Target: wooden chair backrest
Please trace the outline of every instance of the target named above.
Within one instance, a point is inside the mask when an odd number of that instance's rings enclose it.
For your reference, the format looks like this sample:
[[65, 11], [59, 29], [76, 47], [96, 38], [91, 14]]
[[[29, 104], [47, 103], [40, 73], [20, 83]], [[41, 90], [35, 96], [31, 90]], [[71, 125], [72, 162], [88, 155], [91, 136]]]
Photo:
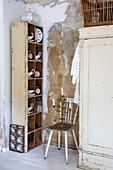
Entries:
[[68, 98], [66, 99], [65, 108], [63, 112], [62, 111], [62, 103], [59, 104], [61, 105], [60, 112], [60, 121], [61, 123], [63, 117], [63, 123], [75, 124], [77, 116], [78, 110], [79, 105], [77, 103], [76, 108], [76, 109], [73, 115], [73, 108], [74, 98]]

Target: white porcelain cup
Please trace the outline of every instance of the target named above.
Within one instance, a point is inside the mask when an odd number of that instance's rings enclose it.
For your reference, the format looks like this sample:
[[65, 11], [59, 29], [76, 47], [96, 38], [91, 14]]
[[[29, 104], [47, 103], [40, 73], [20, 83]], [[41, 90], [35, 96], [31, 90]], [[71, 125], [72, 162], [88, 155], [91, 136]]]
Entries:
[[38, 87], [36, 90], [36, 94], [40, 94], [40, 89]]
[[28, 57], [29, 59], [33, 59], [33, 56], [31, 52], [29, 52]]
[[28, 36], [28, 40], [32, 40], [34, 36], [34, 32], [33, 34], [32, 32], [30, 36]]
[[37, 60], [41, 57], [42, 53], [43, 52], [39, 52], [38, 55], [35, 56], [35, 60]]
[[32, 68], [31, 72], [28, 72], [28, 77], [29, 79], [31, 75], [32, 76], [35, 72], [34, 68], [33, 70]]
[[39, 71], [35, 71], [35, 77], [40, 77], [40, 72]]

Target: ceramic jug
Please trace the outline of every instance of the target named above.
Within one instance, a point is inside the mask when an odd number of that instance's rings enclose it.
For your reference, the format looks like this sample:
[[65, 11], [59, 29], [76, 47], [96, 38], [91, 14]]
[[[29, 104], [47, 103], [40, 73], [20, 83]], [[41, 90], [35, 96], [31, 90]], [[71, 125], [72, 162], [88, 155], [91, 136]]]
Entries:
[[34, 36], [34, 32], [33, 34], [32, 32], [30, 36], [28, 36], [28, 40], [32, 40]]
[[31, 75], [32, 76], [35, 72], [34, 68], [33, 70], [32, 68], [31, 72], [28, 72], [28, 77], [29, 79]]
[[39, 60], [40, 56], [41, 58], [42, 52], [39, 52], [38, 55], [35, 56], [35, 60]]
[[31, 110], [33, 109], [34, 105], [32, 102], [30, 105], [30, 107], [28, 107], [28, 114], [32, 113]]

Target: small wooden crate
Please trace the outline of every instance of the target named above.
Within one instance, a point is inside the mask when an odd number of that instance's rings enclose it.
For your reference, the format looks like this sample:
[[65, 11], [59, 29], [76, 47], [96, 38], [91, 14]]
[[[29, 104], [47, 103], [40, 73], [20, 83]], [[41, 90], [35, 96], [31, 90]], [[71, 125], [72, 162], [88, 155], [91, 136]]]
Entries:
[[81, 0], [83, 14], [84, 26], [85, 27], [97, 26], [104, 25], [109, 25], [113, 24], [113, 0]]

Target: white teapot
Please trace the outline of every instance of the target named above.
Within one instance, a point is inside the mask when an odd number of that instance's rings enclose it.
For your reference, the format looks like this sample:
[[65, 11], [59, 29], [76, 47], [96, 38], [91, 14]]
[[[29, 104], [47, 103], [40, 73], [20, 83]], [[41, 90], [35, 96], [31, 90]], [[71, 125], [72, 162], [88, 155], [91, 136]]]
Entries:
[[32, 68], [31, 72], [28, 72], [28, 77], [29, 79], [31, 75], [32, 76], [35, 72], [34, 68], [33, 70]]

